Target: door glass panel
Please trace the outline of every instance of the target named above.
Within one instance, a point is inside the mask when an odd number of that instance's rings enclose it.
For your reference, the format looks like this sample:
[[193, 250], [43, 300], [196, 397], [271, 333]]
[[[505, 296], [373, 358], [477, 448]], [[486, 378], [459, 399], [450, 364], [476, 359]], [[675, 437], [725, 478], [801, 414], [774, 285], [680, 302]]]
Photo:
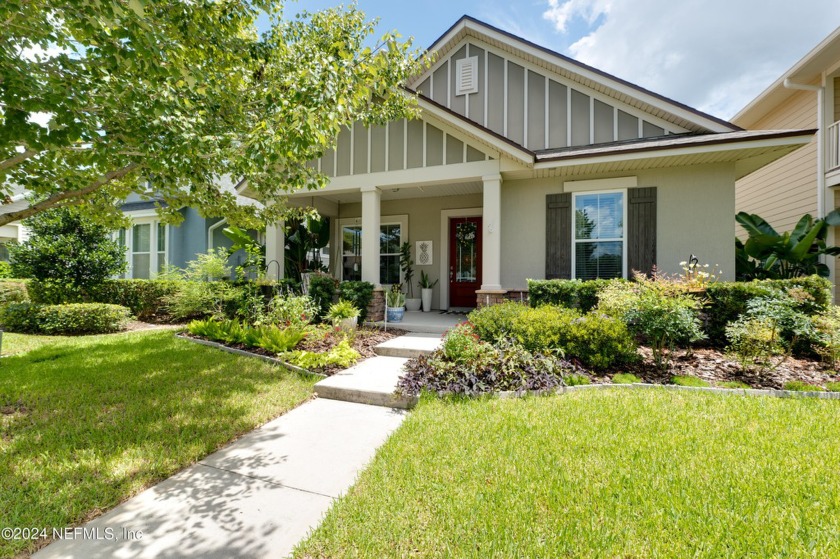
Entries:
[[477, 254], [476, 248], [477, 226], [475, 222], [468, 221], [456, 224], [456, 241], [455, 270], [455, 282], [477, 282], [477, 264], [476, 260]]
[[134, 225], [133, 230], [133, 252], [150, 252], [151, 244], [151, 224], [141, 224], [139, 225]]
[[344, 226], [342, 232], [342, 253], [343, 279], [349, 281], [357, 281], [361, 280], [361, 226]]

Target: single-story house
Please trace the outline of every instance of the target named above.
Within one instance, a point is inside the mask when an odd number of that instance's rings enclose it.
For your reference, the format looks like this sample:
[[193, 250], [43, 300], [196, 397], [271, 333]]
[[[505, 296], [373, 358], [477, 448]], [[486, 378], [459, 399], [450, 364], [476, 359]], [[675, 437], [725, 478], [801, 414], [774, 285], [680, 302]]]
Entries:
[[[816, 129], [816, 134], [805, 146], [770, 163], [736, 182], [736, 210], [760, 215], [781, 232], [791, 230], [804, 213], [820, 218], [840, 206], [840, 78], [840, 26], [733, 117], [733, 122], [746, 129], [757, 130], [785, 128]], [[834, 227], [829, 240], [835, 244], [840, 240]], [[836, 257], [831, 268], [836, 288]]]
[[[605, 278], [630, 276], [634, 270], [681, 273], [680, 263], [694, 253], [701, 262], [719, 266], [724, 279], [734, 278], [735, 182], [811, 141], [814, 130], [748, 131], [465, 15], [429, 47], [435, 63], [404, 86], [417, 95], [422, 117], [369, 127], [358, 122], [340, 132], [335, 147], [311, 164], [330, 178], [323, 190], [294, 194], [291, 199], [330, 217], [333, 228], [329, 259], [332, 273], [340, 279], [361, 279], [381, 286], [401, 281], [398, 252], [401, 242], [411, 242], [416, 280], [423, 271], [436, 281], [434, 306], [441, 309], [472, 307], [521, 294], [530, 278]], [[268, 259], [282, 262], [282, 228], [270, 227], [266, 235]]]

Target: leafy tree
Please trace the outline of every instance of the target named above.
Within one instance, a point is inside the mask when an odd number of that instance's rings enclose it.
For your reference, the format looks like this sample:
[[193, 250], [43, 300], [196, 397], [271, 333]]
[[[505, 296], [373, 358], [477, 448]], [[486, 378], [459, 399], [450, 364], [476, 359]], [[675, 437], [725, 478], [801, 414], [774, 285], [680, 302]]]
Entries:
[[110, 277], [124, 272], [126, 267], [124, 250], [111, 237], [109, 228], [93, 221], [72, 208], [58, 208], [43, 212], [25, 221], [26, 225], [31, 228], [31, 235], [28, 241], [18, 245], [10, 245], [10, 255], [13, 273], [17, 277], [29, 277], [54, 287], [59, 292], [65, 294], [64, 301], [82, 299], [85, 292]]
[[736, 238], [736, 275], [739, 280], [766, 279], [783, 279], [816, 274], [823, 277], [829, 277], [829, 268], [819, 260], [823, 255], [834, 256], [840, 254], [840, 247], [828, 247], [826, 241], [828, 227], [840, 225], [840, 212], [833, 210], [823, 219], [815, 219], [807, 214], [800, 219], [792, 231], [780, 234], [762, 218], [758, 215], [741, 212], [736, 215], [736, 221], [748, 232], [748, 238], [745, 243]]
[[[284, 19], [281, 0], [115, 0], [109, 3], [72, 0], [4, 0], [0, 6], [0, 196], [9, 195], [13, 187], [24, 187], [33, 195], [29, 208], [0, 216], [0, 225], [37, 214], [49, 208], [76, 205], [97, 220], [113, 224], [121, 217], [113, 202], [133, 192], [167, 201], [158, 211], [171, 222], [179, 221], [178, 208], [193, 205], [209, 216], [226, 216], [232, 224], [255, 227], [261, 220], [274, 222], [285, 213], [285, 193], [299, 189], [321, 187], [327, 179], [303, 163], [320, 156], [333, 145], [341, 127], [355, 121], [382, 122], [414, 113], [416, 105], [400, 86], [421, 64], [396, 34], [387, 34], [376, 49], [365, 46], [376, 25], [352, 5]], [[243, 182], [266, 203], [264, 209], [237, 206], [234, 194], [218, 186], [224, 177]], [[271, 29], [260, 36], [255, 28], [256, 17], [264, 12], [270, 17]], [[49, 121], [43, 126], [37, 122], [39, 116]]]

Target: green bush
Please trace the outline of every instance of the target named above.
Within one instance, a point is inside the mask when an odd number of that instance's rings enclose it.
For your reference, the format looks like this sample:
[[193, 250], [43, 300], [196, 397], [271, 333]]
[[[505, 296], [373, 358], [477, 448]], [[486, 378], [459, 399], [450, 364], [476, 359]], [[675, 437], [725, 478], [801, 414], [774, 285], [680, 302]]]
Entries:
[[304, 329], [294, 326], [281, 328], [273, 325], [253, 326], [244, 325], [237, 320], [219, 320], [211, 318], [203, 320], [194, 320], [188, 324], [187, 329], [191, 334], [206, 338], [210, 340], [230, 344], [242, 344], [250, 348], [259, 347], [276, 354], [283, 353], [291, 350], [307, 336]]
[[584, 313], [589, 312], [597, 305], [599, 292], [608, 285], [615, 282], [621, 282], [625, 280], [591, 280], [587, 281], [575, 280], [528, 280], [529, 299], [531, 307], [538, 307], [544, 305], [555, 305], [578, 309]]
[[0, 261], [0, 279], [5, 279], [13, 277], [12, 268], [10, 263], [6, 261]]
[[487, 343], [480, 340], [471, 323], [461, 323], [448, 331], [443, 338], [441, 345], [443, 355], [449, 360], [455, 363], [464, 364], [478, 359], [484, 354], [492, 350], [492, 347]]
[[179, 287], [179, 282], [162, 280], [134, 279], [116, 279], [107, 280], [90, 290], [89, 300], [93, 302], [114, 304], [128, 307], [139, 320], [165, 320], [169, 315], [166, 303], [166, 298], [176, 293]]
[[783, 386], [783, 390], [792, 391], [804, 392], [808, 392], [825, 391], [822, 387], [806, 383], [804, 381], [796, 380], [786, 382]]
[[673, 376], [671, 379], [671, 383], [679, 386], [698, 387], [709, 387], [710, 383], [704, 380], [697, 377], [691, 376]]
[[0, 281], [0, 305], [8, 303], [25, 302], [30, 300], [27, 281]]
[[310, 281], [308, 295], [318, 306], [318, 317], [322, 318], [326, 316], [330, 307], [335, 302], [337, 281], [329, 275], [316, 274], [310, 277]]
[[97, 303], [82, 303], [55, 305], [42, 305], [31, 303], [11, 303], [0, 309], [0, 322], [6, 330], [14, 332], [59, 335], [101, 334], [123, 330], [131, 317], [130, 309], [122, 306]]
[[835, 382], [830, 382], [826, 383], [826, 389], [831, 392], [840, 392], [840, 381], [833, 381]]
[[[707, 302], [705, 311], [706, 317], [705, 330], [711, 343], [717, 347], [723, 347], [726, 343], [726, 326], [737, 319], [746, 312], [748, 302], [754, 298], [771, 296], [775, 293], [792, 291], [800, 300], [799, 307], [802, 312], [811, 315], [826, 311], [831, 306], [831, 284], [827, 279], [816, 276], [810, 276], [783, 280], [757, 280], [749, 282], [717, 282], [709, 284], [706, 289]], [[803, 292], [811, 297], [804, 297]]]
[[592, 313], [582, 315], [575, 310], [552, 305], [545, 305], [535, 308], [526, 307], [513, 301], [476, 310], [469, 317], [479, 338], [486, 342], [495, 343], [506, 338], [512, 339], [533, 353], [542, 353], [560, 350], [567, 357], [576, 357], [589, 367], [606, 368], [618, 363], [630, 362], [635, 359], [635, 344], [624, 324], [614, 318]]
[[163, 301], [172, 317], [179, 320], [203, 317], [223, 318], [234, 315], [238, 307], [238, 303], [243, 295], [243, 290], [226, 281], [178, 281], [175, 290], [171, 293], [163, 297]]
[[368, 306], [372, 300], [374, 287], [371, 283], [363, 281], [344, 281], [339, 284], [338, 291], [339, 298], [349, 301], [360, 310], [359, 321], [361, 324], [366, 319]]
[[580, 374], [571, 374], [564, 377], [564, 383], [568, 386], [576, 386], [587, 385], [591, 384], [590, 378], [584, 375]]
[[260, 322], [261, 324], [274, 325], [289, 325], [302, 327], [309, 324], [316, 318], [320, 308], [311, 298], [305, 295], [299, 295], [290, 294], [274, 297], [268, 304], [266, 312]]
[[283, 358], [290, 363], [308, 370], [319, 369], [332, 366], [347, 368], [353, 365], [361, 356], [356, 350], [351, 347], [349, 341], [344, 339], [328, 351], [319, 353], [308, 351], [294, 351], [284, 354]]
[[642, 381], [640, 378], [633, 374], [629, 373], [620, 373], [613, 375], [611, 380], [615, 384], [628, 384], [641, 383]]

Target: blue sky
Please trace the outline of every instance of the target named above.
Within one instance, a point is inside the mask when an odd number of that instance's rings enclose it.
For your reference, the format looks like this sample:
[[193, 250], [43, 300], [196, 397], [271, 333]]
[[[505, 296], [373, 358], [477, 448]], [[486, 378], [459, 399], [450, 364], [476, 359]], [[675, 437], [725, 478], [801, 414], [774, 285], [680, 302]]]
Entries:
[[[391, 29], [415, 38], [415, 47], [426, 48], [464, 14], [469, 15], [666, 96], [722, 118], [730, 118], [840, 24], [840, 3], [836, 0], [639, 0], [429, 0], [417, 2], [398, 0], [358, 0], [358, 7], [371, 18], [379, 17], [379, 35]], [[339, 4], [329, 0], [301, 0], [286, 4], [286, 14], [292, 14], [302, 10], [314, 11]]]

